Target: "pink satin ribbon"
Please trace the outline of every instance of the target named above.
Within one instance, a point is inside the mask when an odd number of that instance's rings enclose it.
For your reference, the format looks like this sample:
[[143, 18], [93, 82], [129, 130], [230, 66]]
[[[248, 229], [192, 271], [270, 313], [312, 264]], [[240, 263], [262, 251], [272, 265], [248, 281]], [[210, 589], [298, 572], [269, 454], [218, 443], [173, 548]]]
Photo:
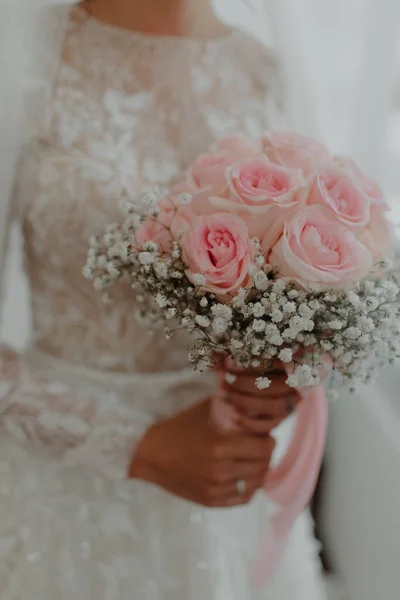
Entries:
[[[260, 586], [271, 576], [281, 559], [293, 527], [298, 517], [309, 504], [317, 483], [325, 447], [327, 423], [327, 401], [324, 387], [322, 385], [315, 388], [309, 388], [301, 393], [303, 400], [298, 407], [295, 431], [287, 453], [278, 466], [269, 471], [265, 483], [264, 489], [269, 498], [277, 505], [277, 510], [272, 519], [270, 531], [262, 543], [256, 560], [251, 569], [251, 575], [255, 585]], [[216, 394], [213, 404], [213, 418], [217, 426], [227, 430], [237, 429], [237, 413], [235, 408], [226, 402], [223, 392]]]

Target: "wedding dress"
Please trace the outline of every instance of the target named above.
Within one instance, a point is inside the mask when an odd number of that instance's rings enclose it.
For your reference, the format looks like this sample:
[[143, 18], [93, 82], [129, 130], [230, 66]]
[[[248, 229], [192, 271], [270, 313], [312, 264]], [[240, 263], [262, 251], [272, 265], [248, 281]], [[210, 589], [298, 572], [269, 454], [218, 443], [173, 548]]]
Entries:
[[[249, 506], [232, 510], [209, 510], [179, 499], [148, 483], [126, 480], [126, 468], [136, 443], [150, 424], [204, 398], [214, 387], [213, 377], [195, 374], [188, 364], [185, 339], [166, 341], [162, 334], [150, 336], [134, 319], [133, 299], [125, 290], [117, 292], [111, 304], [105, 305], [82, 275], [89, 237], [119, 218], [119, 198], [177, 180], [189, 162], [222, 133], [241, 129], [251, 134], [276, 123], [279, 116], [279, 79], [272, 52], [238, 31], [207, 41], [149, 36], [104, 25], [75, 8], [71, 13], [62, 60], [48, 105], [38, 106], [32, 116], [41, 131], [26, 147], [20, 162], [13, 203], [23, 234], [33, 320], [32, 347], [20, 356], [5, 348], [1, 352], [0, 421], [0, 599], [10, 600], [323, 600], [324, 595], [311, 519], [308, 513], [299, 518], [280, 568], [262, 590], [253, 589], [247, 572], [262, 536], [267, 534], [272, 506], [261, 492]], [[282, 449], [290, 436], [290, 422], [277, 432]]]

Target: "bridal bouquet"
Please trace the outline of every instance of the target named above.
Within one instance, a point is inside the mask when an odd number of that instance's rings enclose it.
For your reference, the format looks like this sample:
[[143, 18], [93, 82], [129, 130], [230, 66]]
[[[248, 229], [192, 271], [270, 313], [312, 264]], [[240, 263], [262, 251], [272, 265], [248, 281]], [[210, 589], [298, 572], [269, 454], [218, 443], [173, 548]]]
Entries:
[[[257, 573], [264, 576], [275, 564], [295, 518], [310, 499], [322, 459], [326, 425], [326, 400], [321, 382], [327, 371], [337, 373], [352, 389], [371, 378], [373, 369], [400, 357], [400, 327], [399, 292], [396, 273], [390, 266], [393, 232], [385, 214], [388, 208], [380, 188], [363, 174], [349, 157], [332, 157], [322, 144], [294, 133], [271, 130], [256, 140], [237, 134], [223, 138], [191, 165], [184, 180], [167, 191], [150, 191], [138, 202], [126, 205], [127, 213], [123, 225], [111, 225], [103, 236], [91, 240], [85, 274], [102, 293], [116, 281], [125, 280], [136, 290], [139, 317], [156, 326], [163, 324], [168, 338], [181, 328], [194, 335], [188, 357], [196, 369], [214, 368], [229, 358], [242, 367], [260, 371], [254, 384], [263, 389], [270, 385], [269, 372], [277, 360], [286, 365], [288, 385], [300, 390], [305, 399], [298, 409], [297, 427], [290, 450], [280, 466], [269, 474], [264, 488], [281, 507], [274, 519], [274, 529], [260, 558]], [[215, 417], [233, 426], [234, 414], [221, 393], [215, 399]]]

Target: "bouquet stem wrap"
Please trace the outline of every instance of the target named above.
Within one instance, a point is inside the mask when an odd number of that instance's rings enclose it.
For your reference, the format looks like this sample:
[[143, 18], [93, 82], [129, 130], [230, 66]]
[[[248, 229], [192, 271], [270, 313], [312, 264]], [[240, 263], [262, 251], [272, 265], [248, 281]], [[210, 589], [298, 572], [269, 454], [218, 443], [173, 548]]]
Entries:
[[[324, 385], [301, 391], [302, 400], [298, 407], [295, 431], [287, 452], [280, 464], [269, 471], [265, 481], [264, 490], [270, 499], [277, 504], [277, 511], [272, 519], [270, 531], [262, 543], [257, 557], [251, 568], [251, 575], [255, 585], [262, 585], [271, 575], [280, 562], [293, 527], [298, 517], [309, 504], [317, 483], [325, 447], [327, 424], [327, 400]], [[225, 401], [221, 386], [214, 399], [213, 406], [213, 418], [216, 425], [226, 430], [236, 428], [236, 409]]]

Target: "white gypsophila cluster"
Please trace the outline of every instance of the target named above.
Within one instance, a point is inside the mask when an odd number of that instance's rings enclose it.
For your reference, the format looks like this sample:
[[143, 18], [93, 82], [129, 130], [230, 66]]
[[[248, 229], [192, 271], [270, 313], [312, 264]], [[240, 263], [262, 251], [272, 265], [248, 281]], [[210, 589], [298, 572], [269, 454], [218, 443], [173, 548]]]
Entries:
[[[290, 367], [287, 383], [295, 388], [318, 385], [327, 369], [339, 374], [351, 389], [372, 378], [374, 371], [400, 358], [400, 294], [397, 273], [381, 262], [369, 278], [350, 291], [306, 291], [280, 277], [271, 265], [266, 264], [263, 256], [258, 252], [251, 267], [247, 284], [231, 296], [220, 298], [206, 289], [206, 279], [203, 273], [195, 274], [189, 282], [179, 242], [171, 240], [171, 250], [165, 253], [153, 240], [138, 248], [135, 239], [136, 231], [146, 219], [158, 220], [154, 196], [147, 194], [145, 198], [146, 212], [140, 215], [133, 204], [126, 209], [127, 217], [121, 226], [111, 225], [101, 238], [91, 238], [84, 274], [107, 300], [107, 291], [115, 282], [124, 281], [134, 288], [138, 307], [135, 315], [152, 327], [164, 326], [168, 338], [181, 328], [194, 336], [189, 352], [189, 360], [197, 370], [209, 369], [230, 356], [243, 368], [255, 367], [261, 372], [255, 384], [262, 390], [270, 385], [268, 374], [276, 360]], [[180, 202], [188, 202], [189, 198], [183, 197]]]

